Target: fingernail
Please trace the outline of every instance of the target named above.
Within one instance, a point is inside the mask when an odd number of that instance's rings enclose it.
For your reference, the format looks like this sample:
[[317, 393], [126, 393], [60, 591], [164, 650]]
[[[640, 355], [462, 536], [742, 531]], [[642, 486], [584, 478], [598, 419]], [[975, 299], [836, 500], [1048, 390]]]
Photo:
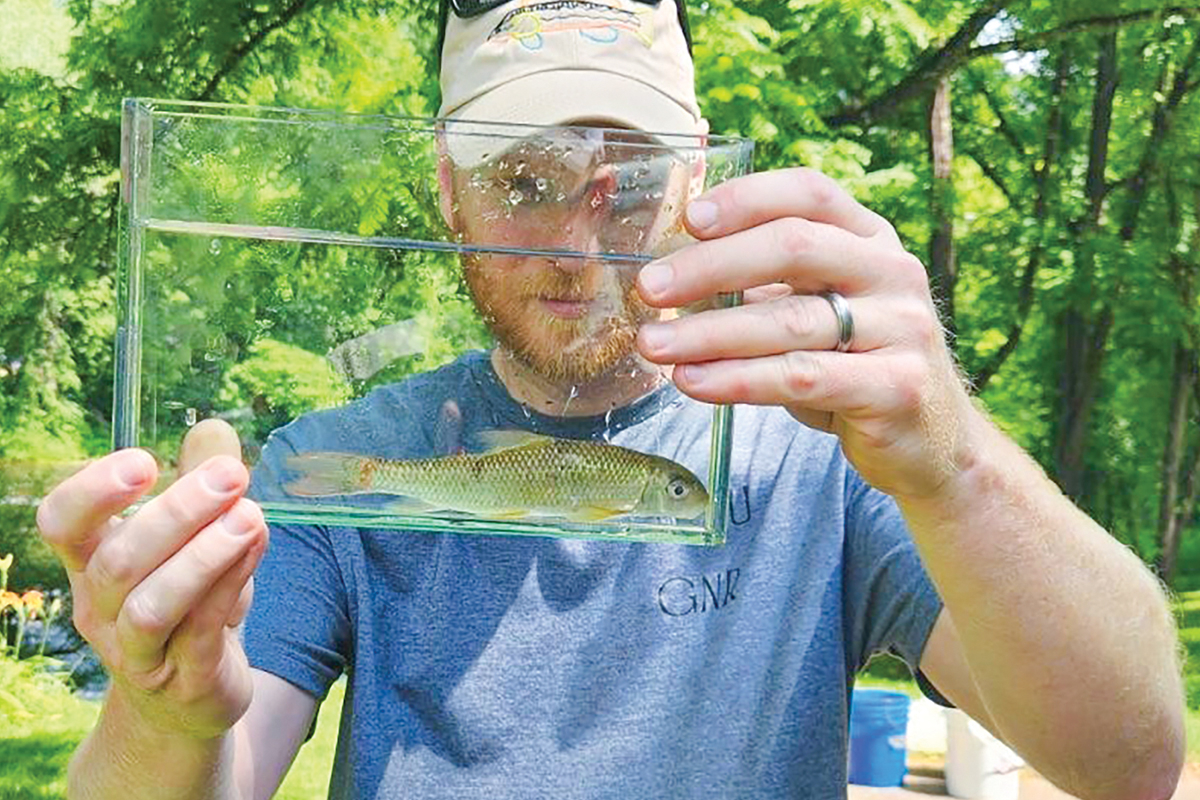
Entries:
[[202, 474], [202, 481], [209, 490], [218, 494], [226, 494], [236, 489], [240, 481], [240, 477], [230, 463], [226, 459], [221, 459], [207, 465]]
[[256, 526], [256, 520], [252, 514], [242, 507], [242, 503], [237, 503], [220, 518], [221, 525], [233, 536], [241, 536], [253, 532]]
[[718, 209], [716, 204], [710, 201], [702, 200], [697, 200], [688, 205], [686, 213], [690, 225], [695, 229], [702, 230], [711, 227], [717, 221]]
[[641, 333], [644, 343], [652, 350], [658, 351], [664, 349], [669, 346], [675, 337], [673, 328], [670, 324], [647, 323], [642, 326]]
[[694, 388], [700, 386], [708, 376], [709, 372], [707, 366], [696, 364], [676, 365], [675, 372], [683, 374], [679, 376], [685, 383]]
[[646, 265], [640, 272], [639, 281], [642, 287], [652, 295], [659, 295], [666, 291], [673, 281], [673, 269], [668, 261], [655, 261]]
[[141, 485], [147, 481], [149, 477], [144, 458], [126, 458], [116, 467], [116, 478], [127, 488], [133, 488]]

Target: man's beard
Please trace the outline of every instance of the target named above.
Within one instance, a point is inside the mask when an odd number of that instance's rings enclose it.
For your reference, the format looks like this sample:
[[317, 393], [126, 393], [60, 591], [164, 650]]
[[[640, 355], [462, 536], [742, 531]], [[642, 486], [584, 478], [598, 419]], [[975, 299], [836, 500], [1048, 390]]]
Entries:
[[[490, 267], [485, 263], [489, 256], [463, 255], [463, 265], [467, 286], [481, 315], [502, 348], [541, 377], [556, 384], [585, 384], [614, 373], [634, 357], [638, 326], [657, 317], [659, 312], [643, 303], [634, 287], [634, 270], [627, 265], [612, 264], [592, 265], [568, 272], [554, 264], [515, 281], [504, 274], [505, 267]], [[575, 319], [556, 317], [540, 306], [540, 297], [589, 302], [587, 312]]]

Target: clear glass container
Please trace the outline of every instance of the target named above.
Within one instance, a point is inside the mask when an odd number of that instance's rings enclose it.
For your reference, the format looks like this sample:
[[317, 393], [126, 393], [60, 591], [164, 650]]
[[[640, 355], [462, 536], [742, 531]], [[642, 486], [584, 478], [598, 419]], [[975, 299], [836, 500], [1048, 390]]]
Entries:
[[[632, 341], [641, 322], [696, 311], [651, 309], [639, 300], [632, 284], [640, 266], [689, 242], [681, 217], [690, 197], [751, 169], [752, 143], [745, 139], [658, 134], [590, 127], [549, 128], [131, 99], [124, 108], [122, 163], [123, 220], [113, 445], [145, 447], [161, 462], [164, 484], [173, 479], [182, 437], [203, 418], [223, 418], [236, 429], [254, 476], [252, 491], [271, 521], [464, 533], [548, 535], [713, 544], [724, 540], [731, 409], [699, 404], [675, 390], [667, 369], [638, 357]], [[724, 295], [708, 305], [737, 303]]]

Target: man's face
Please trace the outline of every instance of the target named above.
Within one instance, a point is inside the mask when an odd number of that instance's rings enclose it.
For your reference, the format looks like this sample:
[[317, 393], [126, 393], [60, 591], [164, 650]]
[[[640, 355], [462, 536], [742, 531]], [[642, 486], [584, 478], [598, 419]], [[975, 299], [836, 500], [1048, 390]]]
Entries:
[[[625, 367], [633, 355], [638, 326], [662, 314], [641, 302], [633, 283], [642, 261], [543, 254], [548, 251], [618, 254], [654, 253], [679, 225], [688, 187], [688, 170], [680, 158], [658, 146], [648, 146], [644, 136], [631, 132], [616, 139], [610, 131], [603, 142], [532, 139], [477, 168], [453, 172], [452, 222], [460, 243], [513, 249], [512, 254], [470, 253], [462, 255], [465, 277], [475, 303], [502, 347], [543, 377], [558, 384], [590, 382]], [[526, 255], [521, 250], [544, 252]]]

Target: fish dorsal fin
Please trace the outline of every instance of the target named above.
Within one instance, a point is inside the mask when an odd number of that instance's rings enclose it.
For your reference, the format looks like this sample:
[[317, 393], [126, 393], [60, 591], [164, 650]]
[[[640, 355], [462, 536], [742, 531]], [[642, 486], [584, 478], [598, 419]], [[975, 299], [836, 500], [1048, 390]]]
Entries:
[[517, 429], [491, 429], [479, 431], [477, 435], [486, 452], [490, 453], [537, 444], [549, 444], [555, 440], [551, 437]]

